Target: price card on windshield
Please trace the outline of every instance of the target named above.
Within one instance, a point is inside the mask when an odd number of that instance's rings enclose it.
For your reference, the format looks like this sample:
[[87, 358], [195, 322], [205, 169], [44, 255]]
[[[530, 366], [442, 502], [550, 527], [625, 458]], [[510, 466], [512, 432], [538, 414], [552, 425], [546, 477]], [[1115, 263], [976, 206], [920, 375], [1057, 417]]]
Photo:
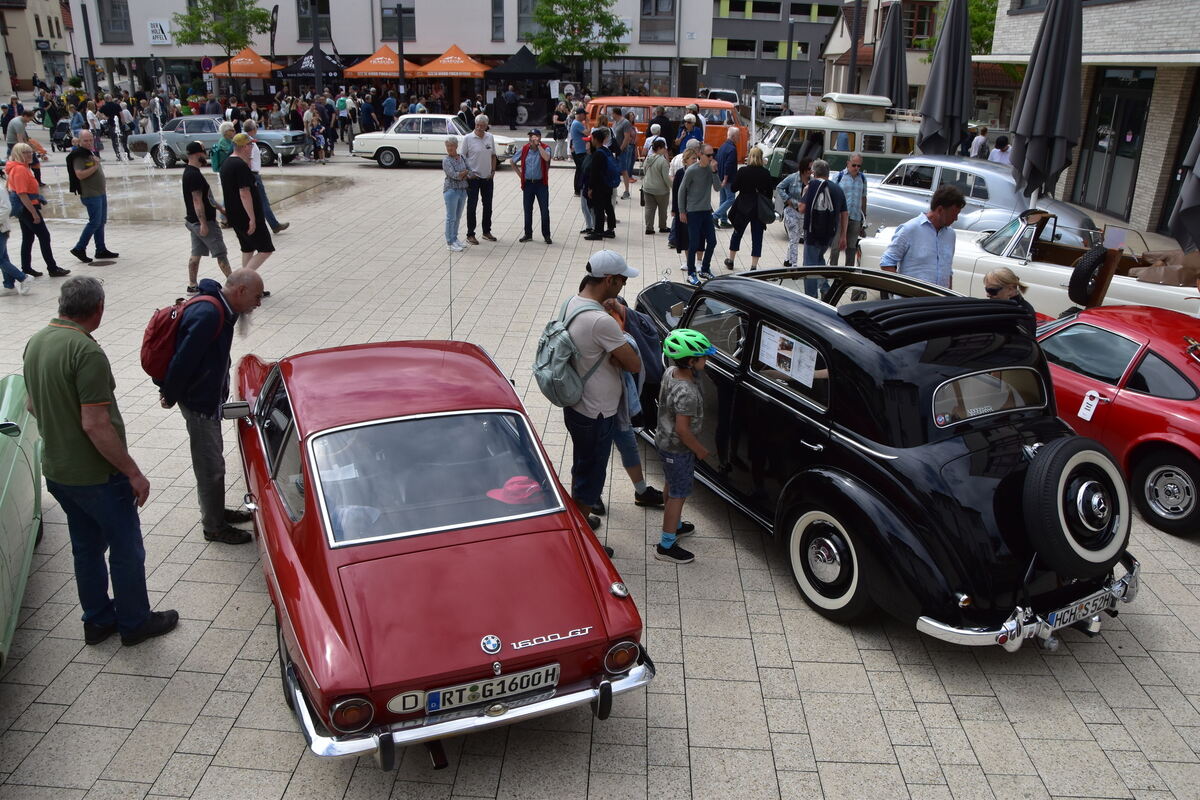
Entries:
[[1090, 390], [1085, 395], [1077, 416], [1085, 421], [1090, 421], [1099, 403], [1100, 397], [1098, 393], [1094, 390]]

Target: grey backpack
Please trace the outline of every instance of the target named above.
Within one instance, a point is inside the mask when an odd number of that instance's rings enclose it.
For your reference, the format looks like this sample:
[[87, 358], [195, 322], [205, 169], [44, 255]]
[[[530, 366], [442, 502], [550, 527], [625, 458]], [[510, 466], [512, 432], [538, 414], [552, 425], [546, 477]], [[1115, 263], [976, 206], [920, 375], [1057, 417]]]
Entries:
[[590, 311], [604, 312], [602, 305], [593, 301], [583, 303], [567, 315], [568, 298], [563, 304], [558, 316], [547, 323], [538, 342], [533, 368], [534, 377], [542, 394], [557, 407], [569, 407], [575, 405], [582, 399], [584, 385], [604, 360], [603, 356], [581, 377], [573, 364], [581, 355], [568, 331], [569, 324], [582, 313]]

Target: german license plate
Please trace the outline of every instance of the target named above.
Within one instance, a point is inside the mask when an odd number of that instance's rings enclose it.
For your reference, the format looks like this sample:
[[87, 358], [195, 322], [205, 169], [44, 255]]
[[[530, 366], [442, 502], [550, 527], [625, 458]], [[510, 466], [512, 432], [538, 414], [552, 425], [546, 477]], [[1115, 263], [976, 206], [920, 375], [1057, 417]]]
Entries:
[[1102, 590], [1069, 606], [1061, 608], [1053, 612], [1048, 616], [1047, 621], [1055, 630], [1089, 618], [1096, 615], [1110, 606], [1112, 598], [1111, 594], [1106, 590]]
[[459, 685], [428, 692], [426, 696], [426, 712], [432, 713], [471, 705], [540, 689], [554, 688], [559, 680], [560, 669], [558, 664], [553, 664], [531, 670]]

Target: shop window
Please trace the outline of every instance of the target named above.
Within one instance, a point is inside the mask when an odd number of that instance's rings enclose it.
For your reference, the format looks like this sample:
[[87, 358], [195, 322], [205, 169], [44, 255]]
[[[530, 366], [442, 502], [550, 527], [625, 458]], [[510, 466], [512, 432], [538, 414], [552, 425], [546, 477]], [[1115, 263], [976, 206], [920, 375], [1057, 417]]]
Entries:
[[330, 24], [330, 0], [296, 0], [300, 41], [311, 41], [313, 37], [311, 11], [310, 4], [316, 2], [316, 7], [319, 39], [323, 41], [331, 41]]
[[[381, 41], [397, 40], [397, 27], [395, 13], [395, 5], [389, 5], [381, 8]], [[415, 22], [415, 8], [402, 7], [404, 41], [416, 41]]]
[[127, 0], [100, 0], [98, 13], [100, 18], [101, 38], [101, 44], [132, 44], [132, 31], [130, 22], [129, 9]]
[[492, 41], [504, 41], [504, 0], [492, 0]]
[[675, 37], [676, 17], [675, 0], [641, 0], [641, 16], [639, 28], [639, 42], [644, 43], [674, 43]]
[[529, 41], [532, 37], [538, 33], [540, 29], [535, 20], [534, 15], [534, 11], [536, 4], [536, 0], [518, 0], [518, 31], [517, 40], [522, 42]]

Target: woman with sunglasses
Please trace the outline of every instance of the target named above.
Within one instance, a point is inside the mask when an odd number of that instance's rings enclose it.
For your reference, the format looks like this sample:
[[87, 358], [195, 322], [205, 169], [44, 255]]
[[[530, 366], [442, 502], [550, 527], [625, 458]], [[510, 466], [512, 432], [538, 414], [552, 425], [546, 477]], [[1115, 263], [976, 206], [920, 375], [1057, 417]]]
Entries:
[[1010, 268], [1000, 267], [984, 275], [984, 289], [989, 299], [1006, 300], [1014, 303], [1022, 309], [1028, 317], [1027, 322], [1023, 323], [1030, 335], [1036, 333], [1037, 321], [1037, 315], [1032, 305], [1025, 299], [1024, 294], [1028, 288]]

